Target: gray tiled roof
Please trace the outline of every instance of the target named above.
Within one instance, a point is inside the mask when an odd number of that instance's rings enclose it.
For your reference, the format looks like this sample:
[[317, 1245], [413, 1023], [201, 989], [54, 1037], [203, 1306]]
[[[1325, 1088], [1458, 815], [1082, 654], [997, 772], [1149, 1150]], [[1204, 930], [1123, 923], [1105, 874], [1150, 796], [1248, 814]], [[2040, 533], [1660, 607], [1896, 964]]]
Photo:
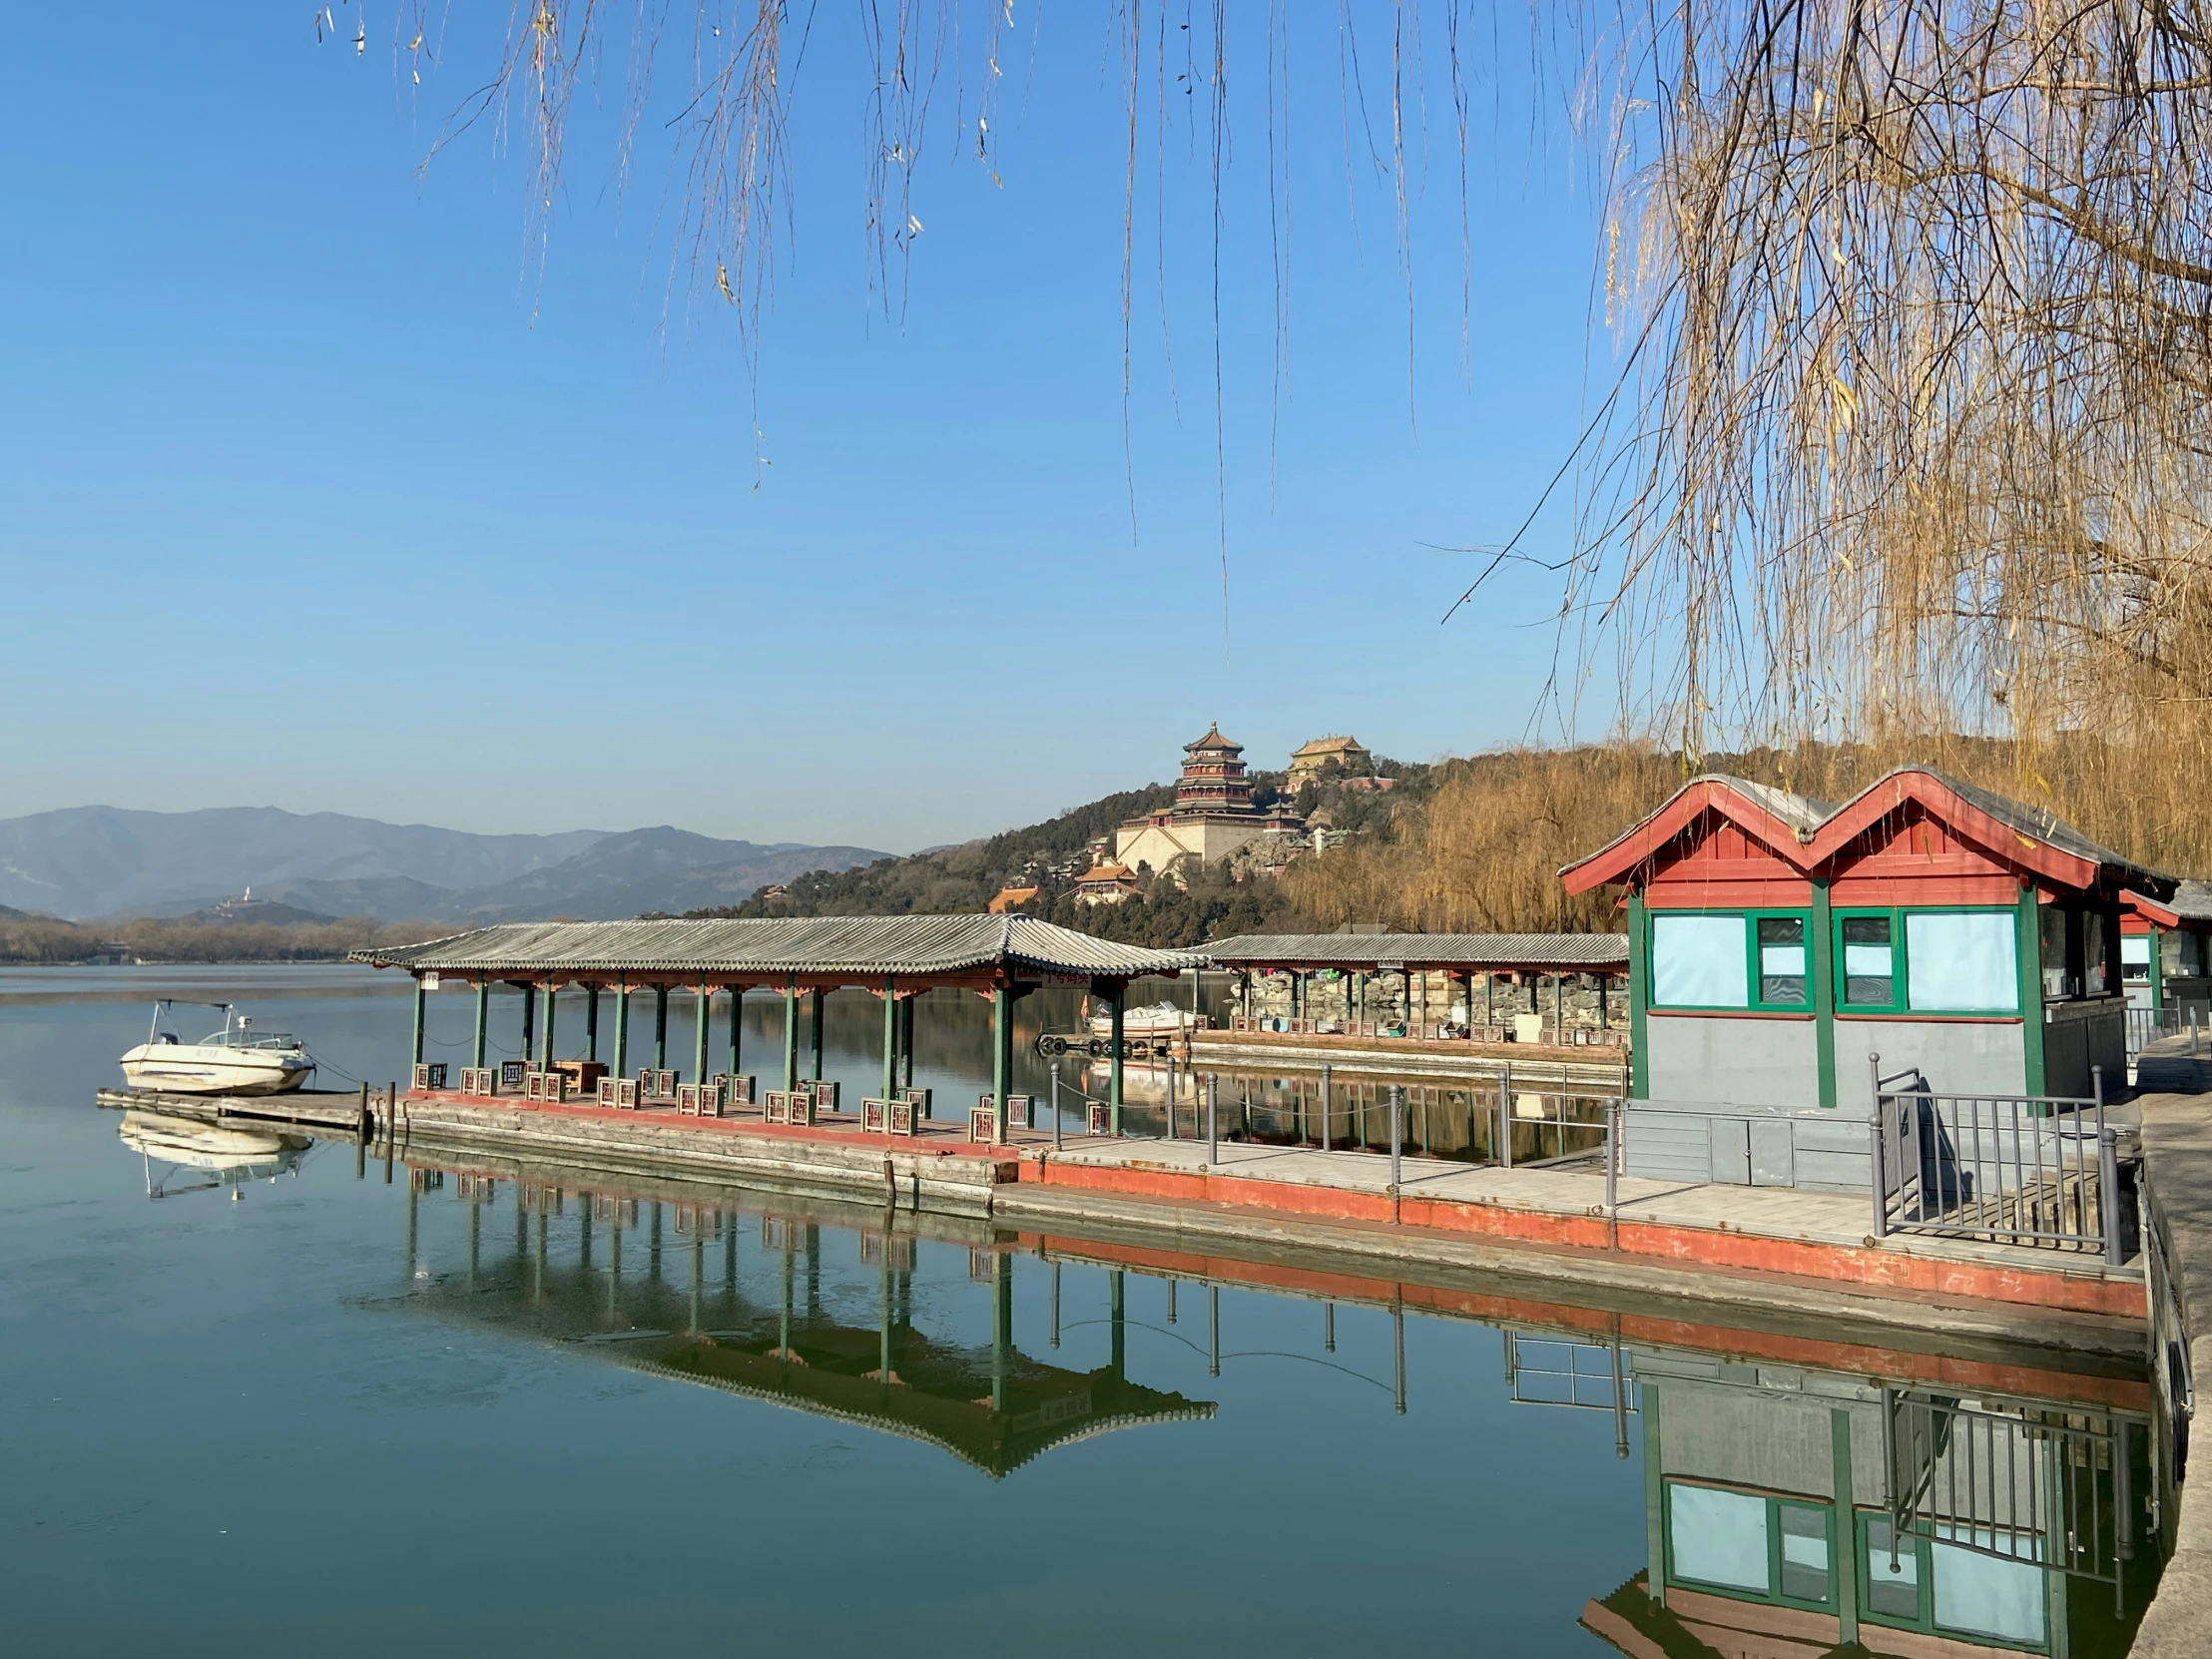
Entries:
[[1376, 966], [1382, 962], [1468, 969], [1531, 968], [1599, 969], [1626, 966], [1629, 945], [1625, 935], [1596, 933], [1501, 933], [1493, 934], [1397, 933], [1244, 935], [1211, 942], [1204, 948], [1217, 964], [1228, 966], [1267, 965]]
[[1108, 941], [1021, 915], [961, 914], [731, 920], [652, 920], [510, 923], [408, 946], [354, 952], [349, 959], [387, 966], [496, 974], [566, 972], [580, 974], [851, 974], [857, 976], [952, 974], [994, 967], [1121, 978], [1208, 965], [1203, 952], [1154, 950]]
[[2212, 881], [2193, 879], [2183, 879], [2178, 882], [2173, 898], [2167, 902], [2169, 908], [2185, 920], [2203, 923], [2212, 921]]

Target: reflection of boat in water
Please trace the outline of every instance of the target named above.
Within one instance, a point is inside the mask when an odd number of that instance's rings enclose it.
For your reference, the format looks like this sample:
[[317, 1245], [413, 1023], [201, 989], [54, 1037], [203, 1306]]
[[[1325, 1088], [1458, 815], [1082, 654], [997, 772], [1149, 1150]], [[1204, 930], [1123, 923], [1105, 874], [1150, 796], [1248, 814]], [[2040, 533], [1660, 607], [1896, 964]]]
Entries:
[[188, 1044], [174, 1032], [163, 1029], [163, 1015], [174, 1005], [171, 998], [157, 1002], [148, 1040], [120, 1057], [126, 1079], [132, 1088], [172, 1092], [260, 1095], [289, 1092], [302, 1086], [315, 1069], [302, 1044], [290, 1034], [255, 1032], [250, 1019], [238, 1013], [235, 1004], [187, 1004], [220, 1008], [226, 1021], [222, 1030]]
[[[305, 1138], [276, 1131], [220, 1126], [138, 1110], [126, 1111], [118, 1137], [146, 1160], [148, 1197], [158, 1198], [216, 1187], [236, 1188], [255, 1180], [271, 1180], [287, 1171], [297, 1171], [312, 1143]], [[181, 1187], [168, 1184], [176, 1171], [190, 1171], [208, 1178]], [[157, 1176], [154, 1167], [156, 1161], [170, 1167]]]

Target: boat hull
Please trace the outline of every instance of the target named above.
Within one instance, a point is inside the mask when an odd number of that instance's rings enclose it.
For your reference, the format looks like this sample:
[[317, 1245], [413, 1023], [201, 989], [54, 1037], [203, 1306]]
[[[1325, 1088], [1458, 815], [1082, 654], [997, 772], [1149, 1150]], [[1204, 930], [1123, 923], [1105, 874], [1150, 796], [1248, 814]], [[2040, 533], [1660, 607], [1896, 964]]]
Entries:
[[297, 1054], [239, 1052], [216, 1047], [181, 1044], [143, 1044], [125, 1054], [120, 1060], [127, 1084], [136, 1090], [197, 1094], [271, 1095], [290, 1092], [302, 1087], [314, 1068]]

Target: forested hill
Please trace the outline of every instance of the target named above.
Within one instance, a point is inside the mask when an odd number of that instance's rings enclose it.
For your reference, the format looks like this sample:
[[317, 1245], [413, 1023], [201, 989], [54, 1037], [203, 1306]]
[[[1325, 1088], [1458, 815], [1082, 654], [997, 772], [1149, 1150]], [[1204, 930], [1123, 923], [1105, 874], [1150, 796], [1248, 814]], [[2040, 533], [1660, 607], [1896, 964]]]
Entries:
[[[1140, 873], [1141, 895], [1112, 906], [1077, 903], [1072, 884], [1091, 862], [1091, 844], [1131, 819], [1173, 805], [1174, 785], [1156, 784], [1106, 797], [1038, 824], [978, 840], [838, 871], [818, 871], [795, 877], [785, 888], [764, 887], [741, 905], [688, 911], [693, 918], [979, 912], [1005, 887], [1036, 886], [1039, 894], [1019, 907], [1028, 914], [1096, 935], [1156, 947], [1180, 946], [1252, 930], [1287, 919], [1291, 907], [1279, 882], [1265, 877], [1239, 880], [1232, 868], [1185, 870], [1177, 881]], [[1392, 796], [1339, 790], [1333, 781], [1305, 787], [1294, 800], [1282, 797], [1284, 775], [1255, 772], [1255, 802], [1264, 807], [1282, 801], [1309, 821], [1359, 832], [1387, 831]], [[1377, 770], [1397, 780], [1400, 799], [1420, 793], [1427, 769], [1381, 761]]]

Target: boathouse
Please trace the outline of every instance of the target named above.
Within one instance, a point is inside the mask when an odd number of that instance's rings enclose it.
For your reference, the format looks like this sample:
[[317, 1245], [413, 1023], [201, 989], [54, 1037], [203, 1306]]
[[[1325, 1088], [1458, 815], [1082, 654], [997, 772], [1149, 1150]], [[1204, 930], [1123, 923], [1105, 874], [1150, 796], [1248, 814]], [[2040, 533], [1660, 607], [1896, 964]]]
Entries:
[[2178, 882], [2173, 896], [2163, 903], [2134, 892], [2127, 894], [2121, 921], [2121, 974], [2129, 1008], [2152, 1016], [2141, 1024], [2151, 1029], [2185, 1024], [2192, 1012], [2203, 1025], [2212, 1009], [2212, 882], [2185, 879]]
[[[1752, 1110], [1756, 1115], [1810, 1117], [1840, 1111], [1862, 1126], [1873, 1105], [1872, 1053], [1885, 1074], [1916, 1070], [1937, 1093], [2013, 1097], [2088, 1096], [2095, 1066], [2109, 1091], [2122, 1085], [2125, 1044], [2121, 914], [2132, 894], [2168, 906], [2177, 882], [2097, 844], [2051, 816], [1924, 768], [1903, 768], [1839, 807], [1727, 776], [1698, 777], [1620, 837], [1560, 872], [1569, 892], [1623, 886], [1630, 948], [1631, 1115], [1662, 1101]], [[1864, 1131], [1836, 1156], [1797, 1157], [1790, 1185], [1866, 1185]]]
[[629, 1074], [629, 1018], [633, 994], [647, 990], [654, 999], [654, 1068], [667, 1067], [667, 1011], [671, 994], [688, 994], [697, 1000], [695, 1079], [709, 1077], [712, 999], [727, 995], [729, 1078], [742, 1075], [740, 1000], [746, 991], [767, 988], [783, 996], [785, 1014], [781, 1062], [784, 1092], [799, 1082], [800, 1001], [813, 999], [814, 1076], [820, 1077], [824, 1001], [832, 992], [852, 990], [881, 999], [883, 1023], [883, 1098], [894, 1095], [900, 1058], [912, 1053], [911, 998], [946, 986], [971, 990], [992, 1000], [994, 1110], [1004, 1122], [1012, 1067], [1012, 1005], [1047, 984], [1079, 988], [1105, 1002], [1114, 1021], [1110, 1100], [1117, 1128], [1123, 1085], [1120, 1022], [1130, 980], [1142, 976], [1172, 977], [1209, 964], [1201, 952], [1148, 949], [1104, 940], [1015, 912], [994, 915], [924, 915], [760, 919], [508, 923], [404, 947], [356, 951], [348, 959], [404, 970], [415, 977], [414, 1061], [422, 1064], [425, 994], [448, 979], [465, 981], [475, 992], [474, 1066], [485, 1066], [491, 988], [504, 983], [522, 990], [522, 1051], [532, 1048], [533, 1007], [541, 1008], [540, 1067], [553, 1067], [555, 993], [574, 984], [586, 990], [586, 1050], [590, 1063], [598, 1061], [600, 993], [613, 994], [613, 1077]]

